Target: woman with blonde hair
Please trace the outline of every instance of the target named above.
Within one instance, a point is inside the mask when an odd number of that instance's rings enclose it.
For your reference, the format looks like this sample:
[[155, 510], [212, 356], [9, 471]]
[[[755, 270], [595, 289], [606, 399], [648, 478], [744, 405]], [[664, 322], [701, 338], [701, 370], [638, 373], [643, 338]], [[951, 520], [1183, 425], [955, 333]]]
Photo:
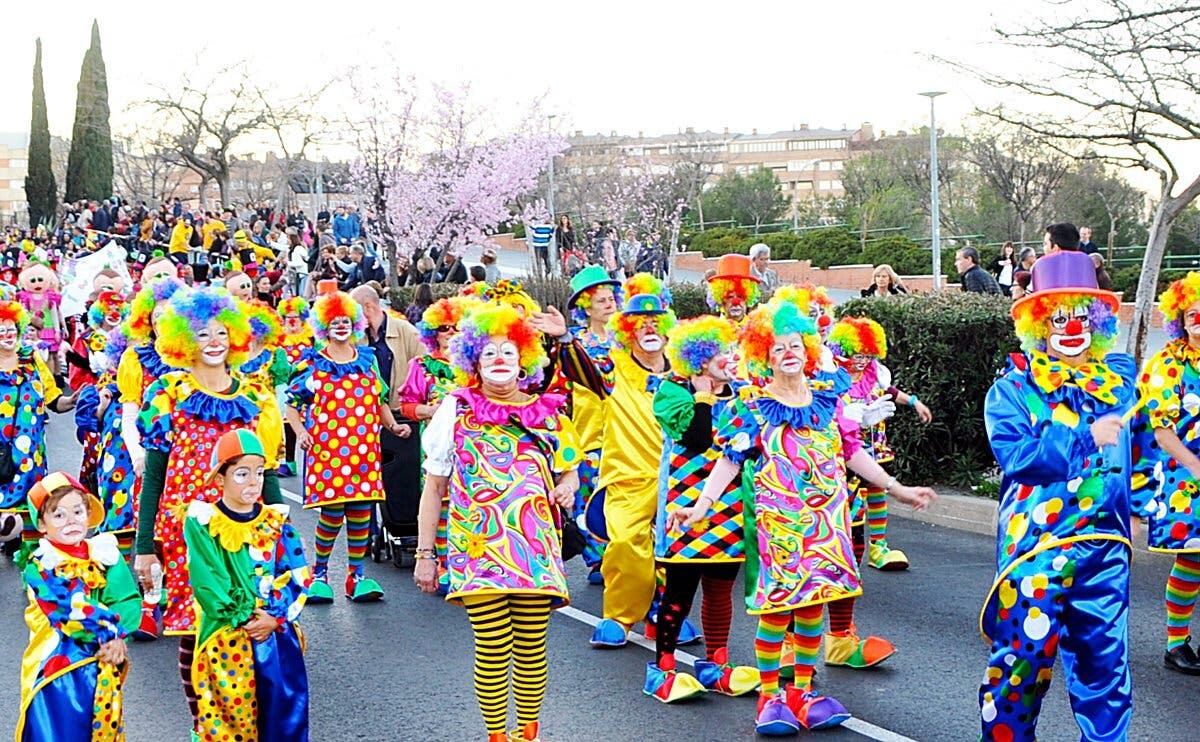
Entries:
[[889, 264], [881, 264], [873, 270], [873, 283], [861, 291], [861, 296], [865, 298], [874, 297], [885, 297], [890, 295], [907, 294], [907, 290], [899, 276]]

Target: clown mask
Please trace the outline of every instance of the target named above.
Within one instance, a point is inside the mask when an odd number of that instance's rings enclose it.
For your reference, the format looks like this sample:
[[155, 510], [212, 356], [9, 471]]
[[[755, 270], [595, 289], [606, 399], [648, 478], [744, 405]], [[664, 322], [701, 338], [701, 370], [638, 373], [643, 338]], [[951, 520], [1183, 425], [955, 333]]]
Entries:
[[508, 384], [518, 377], [520, 371], [519, 352], [516, 344], [504, 337], [493, 336], [489, 342], [484, 346], [480, 355], [479, 366], [480, 376], [486, 381], [499, 386]]
[[348, 341], [353, 333], [353, 323], [349, 317], [337, 317], [330, 321], [328, 334], [330, 339], [336, 342], [344, 342]]
[[21, 271], [18, 278], [20, 288], [34, 295], [41, 295], [56, 288], [56, 275], [52, 269], [40, 263], [33, 263]]
[[304, 322], [300, 315], [296, 314], [289, 314], [284, 317], [283, 325], [285, 332], [289, 335], [297, 335], [303, 331]]
[[1072, 359], [1080, 357], [1091, 347], [1092, 337], [1088, 306], [1071, 309], [1060, 307], [1047, 319], [1050, 331], [1047, 341], [1048, 349], [1055, 355], [1061, 358]]
[[227, 327], [219, 321], [214, 319], [209, 321], [208, 326], [196, 334], [196, 342], [200, 349], [200, 361], [207, 366], [223, 366], [228, 356], [230, 341]]
[[665, 339], [658, 333], [657, 324], [652, 316], [644, 321], [635, 333], [635, 339], [638, 346], [641, 350], [647, 353], [656, 353], [661, 352], [665, 344]]

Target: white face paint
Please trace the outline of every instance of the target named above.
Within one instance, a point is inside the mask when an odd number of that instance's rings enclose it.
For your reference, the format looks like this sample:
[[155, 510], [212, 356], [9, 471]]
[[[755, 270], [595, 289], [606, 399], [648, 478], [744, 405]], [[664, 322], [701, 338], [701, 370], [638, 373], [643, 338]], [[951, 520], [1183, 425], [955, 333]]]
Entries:
[[1185, 332], [1189, 339], [1194, 343], [1200, 341], [1200, 300], [1185, 310], [1182, 320]]
[[497, 385], [505, 385], [516, 379], [520, 371], [519, 354], [517, 346], [506, 338], [494, 337], [484, 347], [480, 356], [479, 364], [480, 374], [483, 379]]
[[225, 325], [216, 320], [211, 320], [206, 328], [197, 333], [196, 340], [197, 344], [200, 348], [200, 361], [207, 366], [221, 366], [225, 364], [229, 350], [229, 339], [228, 330]]
[[784, 375], [802, 375], [807, 357], [807, 351], [801, 333], [791, 333], [783, 336], [777, 337], [770, 349], [769, 364], [775, 374]]
[[13, 350], [16, 346], [19, 339], [19, 335], [16, 324], [11, 321], [0, 322], [0, 350], [9, 351]]
[[348, 340], [353, 333], [353, 322], [348, 318], [344, 317], [340, 317], [330, 321], [329, 332], [329, 339], [339, 342], [344, 342]]
[[713, 357], [706, 366], [706, 371], [708, 375], [717, 380], [722, 381], [727, 381], [732, 378], [733, 372], [736, 367], [736, 358], [732, 351], [727, 351]]
[[1091, 347], [1092, 337], [1088, 307], [1080, 307], [1069, 311], [1059, 306], [1047, 321], [1050, 327], [1048, 342], [1049, 349], [1060, 357], [1073, 358], [1085, 353]]

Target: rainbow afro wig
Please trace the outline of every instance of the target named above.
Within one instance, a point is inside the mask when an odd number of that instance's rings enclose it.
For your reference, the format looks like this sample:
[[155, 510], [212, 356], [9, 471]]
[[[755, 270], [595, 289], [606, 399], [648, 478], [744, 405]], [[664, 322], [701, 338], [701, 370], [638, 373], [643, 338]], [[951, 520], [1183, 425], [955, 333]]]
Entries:
[[236, 300], [225, 289], [195, 288], [175, 292], [159, 320], [155, 348], [164, 362], [175, 368], [190, 368], [197, 362], [201, 349], [196, 338], [199, 332], [206, 330], [209, 322], [215, 320], [224, 325], [228, 333], [229, 351], [226, 362], [230, 367], [239, 368], [248, 360], [251, 337], [250, 323]]
[[15, 324], [19, 337], [23, 335], [30, 321], [30, 317], [22, 304], [16, 301], [0, 301], [0, 322], [10, 321]]
[[798, 332], [802, 337], [806, 355], [803, 373], [810, 376], [821, 367], [822, 345], [815, 323], [797, 302], [786, 300], [778, 301], [774, 298], [769, 302], [754, 309], [748, 315], [739, 337], [741, 352], [750, 373], [758, 378], [770, 378], [773, 374], [769, 364], [771, 347], [775, 344], [777, 338]]
[[130, 345], [143, 345], [149, 343], [154, 336], [152, 320], [157, 306], [160, 313], [164, 311], [169, 301], [178, 290], [185, 288], [185, 284], [178, 278], [163, 276], [142, 287], [131, 302], [128, 315], [122, 326]]
[[1182, 278], [1173, 282], [1159, 298], [1159, 309], [1165, 318], [1164, 326], [1169, 336], [1173, 339], [1183, 338], [1186, 334], [1186, 328], [1184, 324], [1184, 314], [1188, 308], [1200, 300], [1200, 272], [1193, 271], [1188, 273]]
[[845, 359], [849, 359], [856, 355], [864, 355], [879, 359], [885, 358], [887, 353], [887, 344], [885, 331], [879, 323], [867, 317], [845, 317], [834, 324], [826, 343], [835, 356]]
[[129, 303], [121, 293], [113, 291], [103, 291], [98, 296], [89, 309], [87, 315], [87, 324], [93, 329], [101, 329], [106, 319], [114, 315], [120, 315], [114, 325], [119, 325], [129, 312]]
[[772, 300], [789, 301], [797, 304], [810, 316], [826, 311], [833, 306], [833, 302], [828, 295], [824, 287], [802, 284], [804, 285], [782, 285], [772, 294]]
[[523, 311], [526, 316], [541, 312], [540, 306], [524, 289], [522, 284], [518, 281], [510, 279], [502, 279], [485, 291], [484, 297], [487, 302], [498, 302]]
[[669, 289], [664, 282], [648, 273], [636, 273], [622, 284], [621, 290], [624, 297], [624, 308], [628, 308], [633, 298], [642, 295], [657, 296], [666, 312], [659, 314], [626, 313], [624, 309], [616, 314], [609, 320], [608, 327], [619, 347], [628, 350], [634, 346], [636, 333], [648, 322], [654, 322], [659, 335], [666, 339], [676, 323], [676, 316], [672, 308], [672, 299]]
[[361, 307], [346, 292], [338, 291], [321, 294], [313, 303], [309, 320], [317, 340], [325, 343], [328, 339], [329, 327], [332, 321], [339, 318], [350, 318], [353, 330], [350, 340], [352, 344], [359, 345], [364, 342], [367, 321]]
[[588, 311], [591, 307], [593, 298], [598, 290], [606, 288], [612, 290], [616, 304], [617, 311], [620, 312], [623, 305], [623, 287], [619, 285], [602, 284], [582, 290], [576, 300], [575, 304], [571, 309], [571, 317], [574, 324], [586, 325], [588, 321]]
[[280, 316], [270, 305], [258, 300], [253, 300], [249, 302], [242, 302], [241, 307], [250, 324], [252, 338], [253, 342], [268, 350], [277, 348], [282, 341], [284, 333]]
[[681, 321], [672, 329], [669, 341], [666, 346], [666, 354], [673, 371], [685, 377], [691, 377], [701, 374], [713, 358], [720, 354], [727, 352], [736, 340], [736, 331], [730, 322], [721, 318], [710, 316], [703, 316], [692, 319]]
[[519, 384], [522, 389], [534, 388], [543, 380], [543, 367], [549, 363], [542, 341], [542, 334], [533, 327], [529, 319], [523, 316], [513, 307], [503, 303], [475, 304], [460, 321], [458, 334], [452, 339], [449, 354], [451, 363], [455, 366], [459, 382], [463, 386], [480, 384], [478, 362], [485, 348], [494, 336], [506, 338], [515, 344], [518, 350], [521, 373]]
[[459, 295], [468, 297], [472, 297], [482, 301], [486, 300], [487, 294], [489, 287], [485, 281], [475, 281], [464, 285], [460, 291]]
[[725, 306], [731, 298], [740, 298], [748, 310], [758, 304], [760, 297], [760, 287], [759, 282], [751, 279], [735, 277], [727, 278], [713, 278], [708, 282], [709, 294], [711, 298], [710, 307], [714, 311]]
[[310, 315], [310, 305], [303, 297], [291, 297], [281, 301], [278, 308], [278, 312], [281, 318], [290, 315], [298, 315], [302, 321], [307, 321]]
[[1100, 358], [1107, 354], [1115, 345], [1118, 333], [1118, 319], [1113, 310], [1107, 302], [1093, 294], [1083, 293], [1072, 293], [1068, 291], [1038, 292], [1018, 302], [1012, 308], [1016, 334], [1024, 351], [1028, 352], [1036, 350], [1045, 352], [1050, 331], [1048, 319], [1060, 307], [1070, 313], [1079, 308], [1087, 308], [1092, 336], [1091, 348], [1093, 356]]
[[444, 326], [457, 328], [465, 315], [469, 310], [480, 305], [479, 300], [469, 296], [453, 296], [436, 301], [426, 309], [418, 326], [421, 341], [432, 352], [439, 350], [438, 335], [438, 328]]

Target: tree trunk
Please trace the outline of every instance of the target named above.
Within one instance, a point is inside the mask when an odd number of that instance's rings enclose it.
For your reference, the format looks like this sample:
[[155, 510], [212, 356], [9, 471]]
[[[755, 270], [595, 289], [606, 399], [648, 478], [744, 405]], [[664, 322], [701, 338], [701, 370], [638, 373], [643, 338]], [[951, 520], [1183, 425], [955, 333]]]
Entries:
[[1109, 270], [1114, 270], [1113, 262], [1114, 258], [1114, 249], [1115, 237], [1118, 221], [1113, 215], [1110, 219], [1110, 229], [1107, 238], [1107, 262], [1109, 266]]
[[208, 179], [202, 177], [199, 183], [197, 195], [198, 205], [201, 210], [205, 210], [207, 206], [206, 193], [208, 185]]
[[218, 177], [218, 183], [220, 198], [220, 203], [222, 208], [230, 208], [231, 204], [229, 197], [230, 195], [230, 179], [228, 174]]
[[1020, 222], [1019, 233], [1019, 237], [1018, 244], [1023, 245], [1025, 241], [1026, 229], [1026, 222], [1023, 218]]
[[1149, 233], [1148, 242], [1136, 293], [1134, 313], [1126, 345], [1126, 352], [1134, 356], [1137, 366], [1141, 366], [1148, 331], [1154, 306], [1158, 278], [1162, 261], [1174, 216], [1171, 211], [1173, 203], [1170, 193], [1175, 180], [1164, 176], [1161, 195]]

